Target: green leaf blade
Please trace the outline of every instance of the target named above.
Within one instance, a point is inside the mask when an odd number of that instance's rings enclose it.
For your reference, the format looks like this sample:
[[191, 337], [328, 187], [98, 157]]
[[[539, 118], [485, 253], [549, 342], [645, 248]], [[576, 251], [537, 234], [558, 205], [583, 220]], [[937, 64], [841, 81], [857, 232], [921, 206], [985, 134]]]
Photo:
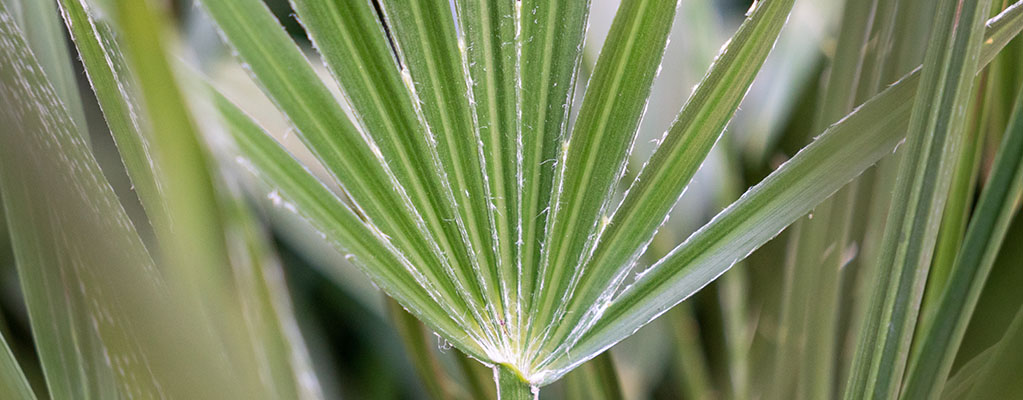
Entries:
[[568, 305], [571, 317], [564, 323], [552, 342], [559, 344], [577, 327], [576, 322], [582, 321], [582, 327], [591, 322], [587, 320], [598, 316], [596, 310], [618, 286], [652, 239], [692, 177], [717, 141], [773, 45], [793, 4], [790, 0], [774, 0], [760, 5], [753, 12], [715, 62], [705, 80], [700, 84], [648, 164], [642, 170], [619, 207], [612, 216], [585, 267], [579, 284]]
[[[458, 175], [466, 174], [448, 160], [439, 155], [437, 139], [420, 118], [421, 105], [415, 89], [399, 70], [384, 30], [373, 7], [369, 2], [345, 4], [329, 1], [295, 1], [296, 10], [357, 116], [359, 124], [378, 146], [383, 159], [388, 160], [398, 183], [407, 190], [413, 206], [423, 218], [431, 238], [439, 245], [441, 253], [447, 255], [448, 275], [454, 278], [458, 294], [464, 298], [481, 324], [490, 325], [489, 331], [496, 331], [497, 311], [486, 309], [493, 305], [484, 298], [483, 288], [493, 288], [492, 298], [498, 298], [495, 281], [483, 280], [477, 255], [482, 255], [484, 265], [488, 265], [489, 236], [483, 235], [478, 228], [478, 216], [466, 201], [460, 210], [456, 209], [456, 197], [446, 177], [448, 171]], [[414, 66], [434, 60], [407, 60]], [[441, 131], [445, 138], [454, 136], [454, 132]], [[401, 25], [390, 29], [403, 29]]]
[[411, 312], [462, 350], [475, 357], [486, 358], [486, 351], [463, 333], [463, 328], [436, 302], [441, 301], [430, 293], [430, 283], [422, 281], [423, 275], [373, 226], [360, 219], [358, 214], [344, 203], [235, 105], [218, 93], [212, 92], [213, 101], [241, 153], [236, 161], [245, 169], [254, 174], [270, 188], [270, 199], [293, 202], [299, 212], [327, 237], [331, 244], [345, 254], [351, 254], [350, 260], [361, 269], [389, 295], [396, 299]]
[[[571, 135], [563, 145], [549, 217], [547, 237], [534, 290], [536, 298], [528, 315], [535, 319], [527, 323], [535, 352], [548, 344], [555, 322], [565, 313], [563, 298], [569, 294], [577, 281], [585, 255], [593, 245], [593, 240], [605, 227], [606, 214], [616, 184], [622, 176], [653, 81], [659, 67], [678, 3], [672, 0], [628, 0], [621, 4], [590, 81]], [[547, 353], [541, 351], [535, 355], [546, 357]]]
[[264, 4], [257, 0], [203, 1], [207, 10], [269, 96], [288, 117], [308, 148], [318, 157], [357, 205], [359, 211], [367, 216], [379, 230], [392, 239], [413, 264], [421, 267], [429, 289], [445, 300], [440, 302], [479, 343], [493, 343], [492, 333], [484, 322], [474, 318], [465, 298], [460, 295], [449, 273], [452, 268], [436, 243], [422, 234], [427, 229], [421, 215], [416, 211], [404, 188], [399, 184], [371, 138], [363, 136], [348, 118], [316, 75], [305, 58]]
[[107, 22], [98, 20], [88, 12], [89, 3], [85, 0], [60, 0], [60, 5], [66, 24], [84, 65], [86, 74], [91, 83], [98, 102], [119, 152], [121, 160], [152, 225], [156, 230], [165, 229], [169, 223], [163, 191], [156, 176], [159, 172], [141, 114], [141, 105], [134, 79], [131, 75], [124, 55], [121, 50], [113, 29]]
[[[520, 12], [519, 58], [520, 104], [519, 136], [522, 159], [519, 165], [520, 170], [519, 215], [520, 241], [518, 252], [521, 269], [519, 280], [520, 303], [519, 324], [524, 327], [525, 312], [531, 309], [536, 275], [542, 245], [547, 232], [548, 216], [559, 150], [567, 135], [569, 116], [573, 105], [572, 98], [576, 84], [590, 4], [590, 0], [523, 0]], [[526, 329], [521, 329], [520, 335], [526, 335]]]

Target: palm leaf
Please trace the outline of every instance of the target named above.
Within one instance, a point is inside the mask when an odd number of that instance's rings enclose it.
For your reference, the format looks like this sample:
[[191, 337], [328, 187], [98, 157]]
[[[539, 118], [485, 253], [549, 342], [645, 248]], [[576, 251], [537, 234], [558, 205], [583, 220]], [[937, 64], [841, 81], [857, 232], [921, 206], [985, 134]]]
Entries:
[[427, 223], [416, 209], [408, 194], [388, 165], [379, 146], [369, 137], [363, 136], [320, 81], [296, 46], [287, 36], [267, 8], [260, 1], [232, 0], [228, 1], [208, 1], [203, 3], [266, 92], [288, 117], [307, 146], [331, 172], [354, 202], [360, 214], [365, 215], [373, 225], [377, 240], [394, 242], [411, 262], [394, 264], [408, 267], [407, 275], [424, 277], [419, 280], [428, 295], [418, 301], [437, 301], [477, 343], [483, 343], [490, 354], [496, 354], [494, 334], [486, 320], [467, 304], [469, 296], [457, 284], [455, 268], [432, 235]]
[[415, 270], [392, 244], [378, 239], [378, 230], [361, 219], [357, 213], [344, 203], [237, 107], [220, 94], [213, 93], [213, 99], [225, 125], [235, 140], [240, 154], [236, 160], [244, 168], [255, 174], [265, 185], [272, 201], [288, 208], [293, 208], [312, 223], [329, 241], [358, 266], [383, 290], [397, 300], [411, 312], [461, 349], [474, 357], [482, 357], [486, 354], [479, 344], [465, 334], [463, 329], [451, 315], [435, 301], [425, 289], [427, 283], [419, 282], [425, 277], [407, 273]]

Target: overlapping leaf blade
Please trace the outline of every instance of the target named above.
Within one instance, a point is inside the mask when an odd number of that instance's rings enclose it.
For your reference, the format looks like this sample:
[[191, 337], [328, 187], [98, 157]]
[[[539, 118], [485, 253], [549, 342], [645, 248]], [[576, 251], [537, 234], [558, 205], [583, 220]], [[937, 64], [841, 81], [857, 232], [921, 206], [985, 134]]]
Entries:
[[36, 396], [6, 340], [0, 333], [0, 391], [10, 396], [15, 400], [35, 400]]
[[[484, 310], [493, 303], [485, 301], [482, 288], [492, 288], [496, 294], [496, 282], [478, 282], [477, 248], [488, 248], [474, 218], [468, 232], [462, 214], [455, 211], [455, 196], [447, 181], [446, 171], [464, 174], [450, 159], [441, 159], [438, 153], [437, 139], [416, 114], [421, 105], [414, 89], [398, 68], [395, 56], [376, 11], [370, 2], [340, 2], [316, 0], [299, 0], [294, 2], [300, 17], [338, 82], [361, 127], [379, 147], [382, 158], [387, 161], [400, 185], [408, 190], [410, 200], [423, 217], [432, 238], [448, 258], [459, 295], [463, 296], [479, 323], [497, 318], [496, 312]], [[439, 129], [447, 150], [453, 132]], [[463, 209], [469, 217], [475, 217], [474, 210], [463, 200]]]
[[[153, 98], [154, 86], [158, 86], [156, 97], [172, 100], [158, 108], [166, 117], [186, 123], [189, 119], [178, 95], [164, 95], [163, 90], [174, 90], [174, 85], [153, 85], [154, 82], [174, 82], [168, 67], [153, 69], [152, 64], [162, 64], [162, 47], [149, 40], [145, 40], [147, 51], [132, 58], [136, 61], [150, 64], [148, 68], [130, 68], [122, 52], [123, 46], [108, 21], [95, 19], [89, 1], [68, 1], [61, 3], [69, 28], [81, 52], [82, 58], [133, 181], [140, 189], [140, 197], [157, 231], [160, 244], [169, 247], [179, 237], [198, 239], [205, 247], [186, 242], [187, 254], [206, 253], [210, 264], [198, 269], [199, 280], [214, 282], [212, 291], [206, 290], [207, 308], [224, 317], [216, 326], [228, 339], [242, 344], [232, 349], [253, 368], [235, 370], [250, 373], [248, 381], [256, 381], [255, 374], [261, 375], [267, 390], [285, 398], [319, 398], [317, 381], [312, 378], [302, 339], [294, 335], [294, 321], [289, 303], [283, 295], [279, 267], [267, 253], [268, 247], [252, 224], [252, 215], [238, 199], [234, 190], [214, 190], [213, 185], [221, 183], [210, 172], [215, 170], [206, 159], [205, 152], [197, 134], [188, 132], [181, 125], [161, 124], [159, 130], [142, 120], [143, 108], [139, 101], [140, 90]], [[205, 197], [186, 190], [174, 190], [169, 199], [159, 188], [168, 181], [160, 166], [185, 179], [189, 188], [206, 191]], [[186, 153], [198, 159], [192, 163], [197, 169], [169, 168], [152, 154], [150, 147], [154, 141], [165, 144], [160, 147], [163, 159], [181, 160]], [[189, 217], [181, 215], [182, 209], [167, 208], [166, 201], [184, 205], [185, 212], [190, 213], [204, 210], [187, 202], [198, 201], [215, 209], [204, 209], [214, 215], [199, 216], [197, 225], [182, 224]], [[141, 31], [136, 24], [120, 24], [121, 29], [132, 29], [131, 38], [152, 37], [160, 31]], [[138, 8], [125, 10], [133, 21], [151, 21], [153, 16], [138, 16], [148, 11]], [[182, 233], [187, 229], [199, 230], [210, 236]], [[238, 292], [224, 295], [227, 291], [217, 292], [224, 287], [234, 287]], [[167, 270], [186, 275], [192, 273], [174, 268]], [[178, 264], [198, 264], [196, 258]], [[183, 201], [174, 200], [175, 196], [185, 196]], [[178, 143], [167, 145], [168, 138]], [[180, 214], [171, 218], [171, 211]]]
[[[570, 354], [561, 356], [548, 365], [549, 375], [543, 376], [543, 382], [553, 381], [573, 367], [621, 340], [703, 287], [815, 206], [880, 159], [889, 154], [904, 140], [903, 133], [911, 113], [910, 106], [920, 79], [918, 69], [868, 101], [820, 135], [816, 140], [758, 184], [651, 268], [643, 272], [611, 302], [603, 315], [572, 349]], [[979, 58], [979, 66], [987, 65], [1004, 46], [1023, 29], [1023, 3], [1015, 3], [987, 23], [987, 30]]]
[[[782, 289], [789, 297], [782, 309], [785, 346], [777, 346], [775, 372], [778, 378], [772, 382], [776, 398], [781, 398], [788, 392], [807, 398], [828, 398], [836, 388], [835, 360], [840, 352], [841, 301], [846, 297], [842, 290], [842, 273], [850, 253], [856, 246], [853, 237], [854, 221], [853, 216], [863, 188], [872, 176], [866, 175], [855, 180], [815, 208], [807, 219], [797, 221], [789, 241], [787, 257], [793, 261], [786, 264], [786, 276], [794, 276]], [[823, 94], [820, 99], [813, 133], [845, 116], [857, 104], [880, 91], [882, 80], [895, 80], [898, 76], [882, 77], [882, 71], [886, 65], [885, 50], [894, 25], [896, 1], [846, 2], [834, 57], [831, 61]]]
[[108, 127], [117, 146], [120, 158], [151, 223], [158, 230], [166, 228], [169, 223], [162, 189], [156, 176], [159, 172], [149, 141], [149, 136], [144, 132], [145, 126], [135, 80], [129, 71], [126, 61], [109, 20], [98, 20], [89, 13], [90, 2], [83, 0], [59, 0], [62, 14], [85, 68], [86, 75], [90, 81]]
[[349, 260], [361, 268], [379, 286], [432, 328], [463, 350], [476, 357], [485, 357], [485, 353], [479, 344], [465, 334], [461, 327], [425, 290], [419, 280], [424, 277], [408, 274], [409, 262], [392, 244], [380, 237], [376, 229], [360, 218], [358, 214], [344, 203], [237, 107], [219, 93], [211, 94], [224, 123], [234, 139], [240, 154], [236, 161], [260, 179], [271, 194], [271, 200], [293, 205], [297, 211], [323, 233], [330, 243], [349, 256]]
[[985, 282], [997, 255], [1023, 192], [1023, 101], [1017, 101], [1017, 109], [999, 148], [999, 153], [993, 165], [991, 174], [982, 193], [948, 280], [942, 291], [936, 314], [921, 327], [923, 333], [919, 348], [912, 360], [901, 397], [906, 399], [933, 398], [940, 394], [945, 379], [952, 367], [953, 361]]

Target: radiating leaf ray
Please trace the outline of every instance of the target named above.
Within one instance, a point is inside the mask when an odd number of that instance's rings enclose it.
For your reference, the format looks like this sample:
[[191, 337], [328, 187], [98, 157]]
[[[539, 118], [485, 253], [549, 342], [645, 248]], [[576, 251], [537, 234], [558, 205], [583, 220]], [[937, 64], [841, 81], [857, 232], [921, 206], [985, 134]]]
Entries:
[[217, 109], [238, 147], [239, 155], [236, 162], [253, 174], [266, 186], [271, 201], [292, 204], [296, 210], [324, 235], [326, 239], [373, 280], [385, 292], [396, 299], [407, 309], [462, 350], [476, 357], [485, 358], [486, 353], [473, 337], [466, 335], [455, 319], [438, 303], [440, 299], [427, 289], [423, 273], [383, 236], [378, 229], [361, 219], [359, 215], [345, 204], [236, 106], [215, 91], [211, 96]]
[[620, 6], [590, 80], [572, 132], [561, 149], [548, 223], [549, 227], [534, 288], [536, 298], [529, 312], [534, 320], [528, 326], [532, 340], [530, 352], [535, 352], [550, 343], [549, 336], [557, 326], [565, 326], [564, 321], [559, 321], [566, 311], [564, 306], [583, 270], [582, 266], [597, 237], [607, 226], [607, 215], [616, 185], [622, 176], [645, 109], [653, 80], [659, 69], [670, 30], [679, 2], [674, 0], [626, 0]]
[[[537, 269], [542, 245], [547, 233], [551, 197], [557, 160], [561, 144], [567, 137], [569, 117], [572, 107], [572, 98], [577, 81], [590, 4], [590, 0], [524, 0], [519, 11], [520, 32], [517, 39], [519, 48], [518, 68], [519, 94], [519, 150], [521, 157], [519, 163], [519, 235], [518, 262], [520, 270], [518, 324], [523, 327], [532, 303]], [[520, 335], [526, 335], [526, 329], [520, 329]]]
[[288, 117], [305, 144], [331, 172], [357, 206], [357, 211], [367, 216], [383, 235], [391, 238], [413, 265], [420, 266], [426, 289], [444, 300], [439, 302], [464, 329], [483, 343], [491, 343], [486, 324], [473, 318], [465, 299], [458, 293], [451, 275], [452, 269], [436, 242], [422, 233], [429, 231], [421, 216], [414, 208], [405, 190], [397, 181], [373, 140], [355, 127], [313, 71], [304, 57], [266, 7], [258, 0], [203, 1], [203, 3], [264, 91]]
[[[518, 46], [516, 39], [520, 26], [520, 3], [512, 0], [482, 1], [468, 0], [455, 0], [455, 5], [461, 34], [458, 39], [468, 66], [467, 70], [475, 128], [480, 141], [493, 216], [501, 296], [495, 299], [507, 312], [500, 318], [511, 321], [510, 309], [518, 310], [518, 279], [522, 275], [516, 259], [517, 243], [520, 237], [518, 188], [521, 183], [517, 166], [520, 162], [518, 124]], [[512, 328], [515, 332], [519, 329], [516, 322]]]
[[[698, 87], [652, 157], [650, 163], [643, 168], [610, 219], [583, 271], [581, 282], [569, 301], [570, 318], [562, 323], [552, 342], [565, 348], [566, 338], [571, 333], [578, 334], [599, 315], [600, 311], [649, 243], [703, 160], [717, 141], [774, 43], [793, 4], [792, 0], [774, 0], [758, 5], [715, 61], [705, 79]], [[558, 353], [548, 348], [548, 355]]]
[[[340, 86], [361, 127], [378, 145], [383, 159], [387, 161], [400, 184], [409, 191], [410, 199], [423, 218], [432, 237], [446, 256], [458, 292], [471, 307], [474, 317], [484, 325], [498, 317], [495, 311], [484, 311], [492, 305], [484, 296], [483, 288], [494, 287], [497, 283], [478, 280], [480, 268], [477, 248], [485, 248], [475, 220], [471, 220], [474, 235], [470, 236], [463, 218], [455, 209], [456, 200], [445, 171], [454, 170], [459, 166], [441, 161], [433, 131], [419, 118], [418, 112], [421, 107], [415, 88], [409, 85], [408, 71], [399, 71], [391, 46], [375, 10], [368, 1], [348, 3], [318, 0], [295, 0], [296, 11]], [[489, 329], [492, 333], [497, 331], [496, 326]], [[462, 211], [471, 212], [471, 208], [465, 207]], [[493, 341], [497, 334], [491, 333]]]
[[381, 7], [385, 21], [390, 29], [395, 47], [403, 67], [402, 76], [428, 133], [435, 138], [439, 156], [464, 223], [469, 240], [473, 244], [471, 257], [475, 261], [471, 266], [485, 295], [490, 314], [488, 323], [496, 336], [506, 328], [499, 280], [498, 250], [491, 196], [486, 181], [485, 168], [479, 134], [475, 129], [470, 104], [472, 100], [467, 74], [468, 62], [460, 49], [465, 44], [459, 41], [450, 4], [445, 2], [413, 1], [381, 1]]

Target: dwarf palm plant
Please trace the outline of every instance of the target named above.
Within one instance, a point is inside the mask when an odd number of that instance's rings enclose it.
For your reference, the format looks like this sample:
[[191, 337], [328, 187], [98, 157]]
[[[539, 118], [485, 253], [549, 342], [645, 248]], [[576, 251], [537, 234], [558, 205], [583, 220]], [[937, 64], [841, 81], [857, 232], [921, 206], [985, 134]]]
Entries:
[[[898, 397], [904, 372], [906, 397], [940, 394], [967, 317], [1020, 196], [1022, 131], [1012, 124], [959, 254], [945, 290], [909, 355], [916, 312], [952, 175], [974, 77], [1023, 26], [1023, 5], [1014, 4], [984, 25], [990, 1], [940, 0], [922, 69], [876, 75], [870, 89], [842, 88], [843, 71], [836, 68], [816, 139], [650, 267], [637, 271], [638, 261], [730, 121], [785, 24], [795, 0], [762, 0], [754, 4], [631, 183], [622, 181], [679, 2], [675, 0], [623, 0], [578, 104], [574, 101], [590, 3], [586, 1], [368, 1], [292, 0], [293, 7], [343, 95], [338, 100], [261, 0], [204, 0], [200, 2], [245, 67], [329, 174], [330, 182], [320, 181], [236, 105], [187, 70], [175, 78], [163, 44], [163, 22], [145, 1], [60, 0], [55, 3], [5, 0], [0, 5], [4, 123], [17, 128], [3, 137], [2, 188], [25, 294], [49, 391], [55, 398], [124, 397], [317, 397], [304, 352], [269, 254], [248, 209], [222, 174], [239, 169], [256, 177], [271, 202], [304, 218], [387, 294], [458, 349], [493, 368], [501, 398], [528, 398], [691, 296], [905, 142], [887, 227], [878, 249], [877, 291], [863, 319], [845, 397]], [[159, 245], [146, 249], [82, 140], [83, 120], [67, 77], [66, 60], [43, 62], [59, 41], [33, 32], [18, 12], [58, 4]], [[799, 230], [841, 236], [851, 215], [839, 196], [821, 206], [835, 223]], [[808, 398], [832, 395], [834, 384], [808, 379], [801, 387]], [[24, 398], [33, 398], [8, 356], [4, 376]], [[157, 334], [185, 314], [195, 321], [172, 338]]]

